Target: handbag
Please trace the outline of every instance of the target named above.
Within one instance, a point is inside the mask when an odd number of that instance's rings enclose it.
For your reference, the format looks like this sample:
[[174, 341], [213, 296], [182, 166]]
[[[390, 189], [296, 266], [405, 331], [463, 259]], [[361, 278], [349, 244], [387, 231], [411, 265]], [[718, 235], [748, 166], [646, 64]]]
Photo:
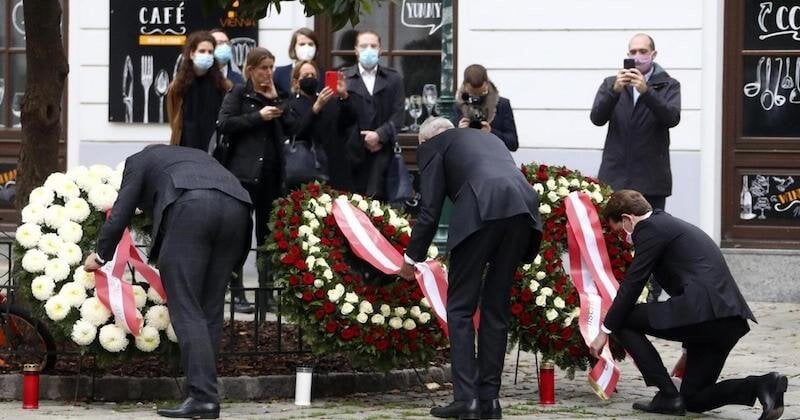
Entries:
[[229, 136], [225, 135], [217, 128], [211, 138], [208, 150], [209, 154], [217, 160], [222, 165], [227, 168], [229, 163], [231, 152], [231, 145]]
[[321, 161], [320, 157], [313, 142], [298, 141], [293, 137], [284, 142], [283, 150], [284, 162], [284, 182], [286, 189], [292, 189], [302, 184], [314, 181], [327, 182], [328, 178], [325, 168]]
[[399, 144], [395, 141], [394, 148], [394, 153], [389, 163], [386, 175], [386, 195], [388, 203], [397, 203], [402, 204], [408, 200], [414, 199], [413, 178], [408, 169], [403, 158], [401, 149]]

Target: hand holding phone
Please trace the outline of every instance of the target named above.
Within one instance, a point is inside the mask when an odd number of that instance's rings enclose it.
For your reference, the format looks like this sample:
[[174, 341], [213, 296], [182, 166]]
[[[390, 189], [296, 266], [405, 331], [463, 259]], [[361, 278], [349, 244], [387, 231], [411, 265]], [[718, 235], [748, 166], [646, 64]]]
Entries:
[[340, 76], [340, 72], [336, 71], [325, 71], [325, 86], [331, 89], [335, 93], [333, 94], [338, 94], [338, 83]]
[[625, 58], [623, 61], [623, 68], [626, 69], [631, 69], [635, 68], [635, 59], [631, 58]]

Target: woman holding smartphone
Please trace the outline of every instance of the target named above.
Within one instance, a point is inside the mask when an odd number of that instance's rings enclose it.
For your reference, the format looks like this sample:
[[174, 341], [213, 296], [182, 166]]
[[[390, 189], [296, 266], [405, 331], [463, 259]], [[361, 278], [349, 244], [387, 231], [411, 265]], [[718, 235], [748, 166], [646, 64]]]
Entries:
[[338, 72], [326, 72], [325, 87], [320, 90], [319, 81], [319, 71], [312, 61], [300, 61], [293, 70], [291, 82], [293, 97], [289, 102], [287, 108], [282, 117], [286, 133], [297, 141], [303, 141], [314, 145], [318, 154], [318, 159], [324, 166], [329, 179], [328, 183], [336, 189], [351, 191], [353, 186], [350, 164], [346, 152], [346, 139], [350, 138], [348, 130], [355, 130], [356, 115], [351, 107], [345, 81]]

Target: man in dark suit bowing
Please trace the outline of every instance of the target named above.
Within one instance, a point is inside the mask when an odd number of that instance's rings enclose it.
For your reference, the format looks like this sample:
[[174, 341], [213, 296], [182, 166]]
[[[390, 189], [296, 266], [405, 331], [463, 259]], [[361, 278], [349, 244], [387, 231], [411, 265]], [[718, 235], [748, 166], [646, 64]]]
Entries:
[[[614, 230], [623, 230], [631, 236], [635, 249], [634, 259], [603, 322], [602, 330], [591, 344], [590, 351], [596, 358], [608, 341], [608, 334], [614, 335], [632, 357], [648, 386], [659, 387], [655, 397], [648, 403], [635, 403], [633, 407], [643, 411], [682, 416], [686, 411], [703, 412], [728, 404], [753, 405], [757, 398], [763, 407], [762, 419], [777, 419], [783, 413], [783, 395], [787, 387], [787, 377], [774, 372], [760, 376], [716, 382], [729, 353], [741, 337], [749, 331], [748, 320], [756, 321], [739, 290], [719, 249], [712, 239], [698, 228], [658, 209], [654, 210], [642, 194], [633, 190], [619, 190], [612, 195], [602, 213]], [[684, 353], [676, 368], [685, 372], [679, 392], [667, 372], [658, 353], [645, 335], [683, 342]], [[635, 305], [651, 273], [671, 298], [666, 301]]]
[[[431, 414], [437, 417], [458, 417], [464, 419], [503, 418], [498, 398], [505, 353], [510, 309], [510, 291], [515, 271], [520, 262], [532, 260], [538, 252], [541, 235], [538, 195], [525, 179], [503, 142], [493, 134], [470, 128], [453, 129], [452, 123], [443, 117], [426, 120], [420, 129], [418, 154], [421, 188], [421, 209], [413, 231], [400, 275], [407, 279], [414, 279], [413, 263], [424, 261], [428, 247], [434, 236], [445, 197], [449, 197], [454, 203], [448, 234], [450, 261], [447, 296], [447, 318], [451, 350], [454, 402], [446, 406], [432, 408]], [[476, 357], [473, 315], [480, 306], [480, 324]]]
[[110, 215], [99, 234], [96, 251], [87, 257], [84, 266], [89, 271], [95, 270], [113, 257], [119, 240], [138, 207], [153, 221], [150, 261], [157, 261], [167, 294], [169, 315], [177, 337], [186, 378], [185, 392], [188, 396], [178, 408], [158, 410], [158, 414], [167, 417], [192, 418], [218, 418], [219, 402], [215, 365], [222, 331], [224, 296], [230, 274], [244, 262], [250, 242], [249, 195], [234, 176], [204, 151], [178, 146], [152, 145], [126, 159], [120, 191]]

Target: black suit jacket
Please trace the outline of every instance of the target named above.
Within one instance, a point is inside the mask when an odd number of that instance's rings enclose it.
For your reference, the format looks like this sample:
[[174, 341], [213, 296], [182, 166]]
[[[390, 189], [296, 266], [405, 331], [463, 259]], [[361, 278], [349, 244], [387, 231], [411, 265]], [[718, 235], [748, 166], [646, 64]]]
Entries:
[[161, 225], [162, 219], [169, 206], [179, 198], [184, 191], [199, 189], [216, 189], [248, 205], [252, 204], [249, 195], [237, 179], [206, 152], [191, 148], [167, 145], [153, 145], [127, 158], [118, 196], [113, 206], [110, 216], [103, 226], [97, 241], [97, 254], [104, 260], [111, 259], [124, 230], [129, 224], [137, 207], [143, 211], [153, 222], [151, 237], [153, 242], [150, 254], [151, 261], [157, 259], [161, 241]]
[[655, 210], [650, 217], [637, 223], [632, 236], [635, 248], [635, 256], [615, 299], [605, 318], [604, 325], [613, 332], [621, 328], [652, 272], [655, 279], [671, 297], [667, 301], [648, 304], [649, 323], [658, 330], [689, 325], [722, 318], [737, 316], [755, 321], [754, 317], [738, 288], [716, 243], [699, 228], [659, 210]]
[[[449, 224], [448, 239], [448, 249], [453, 249], [471, 234], [481, 229], [485, 222], [524, 214], [529, 216], [532, 227], [541, 232], [538, 195], [525, 178], [511, 156], [505, 144], [495, 135], [471, 128], [449, 129], [420, 145], [417, 151], [421, 186], [421, 209], [412, 233], [412, 238], [406, 252], [408, 256], [416, 261], [424, 261], [427, 249], [436, 231], [445, 196], [453, 200], [454, 206]], [[535, 249], [526, 254], [532, 259]], [[532, 245], [538, 245], [538, 241], [533, 241]]]

